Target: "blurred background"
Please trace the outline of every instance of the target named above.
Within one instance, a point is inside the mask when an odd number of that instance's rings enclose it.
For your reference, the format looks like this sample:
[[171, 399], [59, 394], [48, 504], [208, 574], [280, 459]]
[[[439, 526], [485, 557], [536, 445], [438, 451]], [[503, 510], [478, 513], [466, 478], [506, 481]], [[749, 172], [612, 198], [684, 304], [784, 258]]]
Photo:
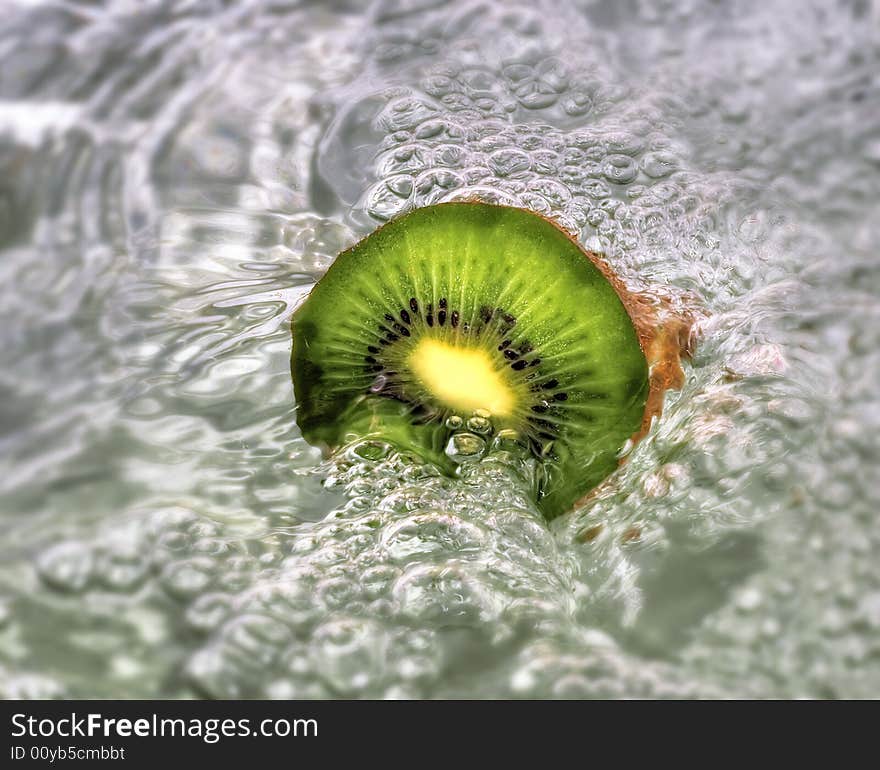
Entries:
[[[878, 461], [880, 342], [880, 6], [870, 0], [733, 2], [609, 0], [290, 2], [276, 0], [2, 0], [0, 38], [0, 693], [4, 697], [876, 697], [880, 692], [880, 472]], [[457, 480], [375, 441], [359, 444], [324, 462], [298, 433], [289, 370], [289, 315], [337, 254], [383, 221], [411, 208], [471, 194], [551, 215], [608, 259], [632, 288], [703, 307], [685, 388], [667, 396], [665, 415], [614, 480], [589, 505], [548, 525], [534, 509], [528, 463], [490, 451], [463, 464]]]

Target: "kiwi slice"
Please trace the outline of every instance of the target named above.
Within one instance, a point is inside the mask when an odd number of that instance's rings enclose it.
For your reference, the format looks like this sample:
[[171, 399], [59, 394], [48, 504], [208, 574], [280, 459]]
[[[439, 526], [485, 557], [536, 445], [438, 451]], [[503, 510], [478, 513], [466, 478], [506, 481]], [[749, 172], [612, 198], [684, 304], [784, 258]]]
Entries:
[[452, 465], [443, 452], [456, 416], [466, 420], [475, 413], [490, 419], [494, 429], [515, 430], [546, 466], [538, 506], [549, 519], [563, 512], [617, 467], [620, 448], [640, 426], [649, 390], [648, 367], [633, 324], [616, 290], [573, 239], [553, 223], [533, 213], [512, 207], [465, 202], [441, 204], [416, 210], [385, 225], [339, 256], [294, 315], [292, 367], [299, 425], [307, 442], [335, 447], [356, 436], [379, 435], [450, 469]]

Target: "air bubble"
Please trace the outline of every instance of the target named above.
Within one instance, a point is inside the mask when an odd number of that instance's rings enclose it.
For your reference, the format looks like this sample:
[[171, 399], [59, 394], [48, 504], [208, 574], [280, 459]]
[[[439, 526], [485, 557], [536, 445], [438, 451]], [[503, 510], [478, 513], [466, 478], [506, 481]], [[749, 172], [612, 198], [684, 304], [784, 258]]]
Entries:
[[509, 451], [519, 449], [525, 446], [522, 435], [516, 430], [507, 428], [500, 430], [494, 435], [491, 446], [493, 451]]
[[668, 176], [678, 169], [679, 163], [675, 155], [668, 152], [659, 151], [646, 154], [642, 159], [641, 163], [642, 169], [647, 176], [653, 179], [659, 179]]
[[467, 421], [467, 428], [474, 433], [485, 435], [491, 432], [492, 425], [489, 412], [482, 410], [477, 410]]
[[627, 184], [635, 180], [638, 175], [638, 166], [632, 158], [626, 155], [620, 154], [608, 156], [603, 167], [603, 175], [609, 181], [616, 184]]
[[404, 211], [410, 204], [409, 198], [403, 198], [388, 187], [386, 183], [382, 182], [370, 191], [367, 196], [365, 207], [369, 214], [379, 220], [384, 221], [390, 219]]
[[637, 135], [627, 132], [621, 132], [610, 133], [606, 139], [606, 146], [610, 152], [630, 156], [634, 156], [641, 152], [644, 146], [644, 141]]
[[96, 559], [95, 570], [98, 581], [108, 589], [118, 591], [132, 591], [146, 579], [147, 573], [147, 567], [137, 553], [119, 543], [112, 542], [98, 550]]
[[407, 199], [411, 196], [413, 189], [413, 182], [412, 177], [406, 174], [402, 174], [397, 176], [391, 177], [387, 180], [386, 184], [391, 192], [403, 199]]
[[391, 445], [385, 442], [374, 440], [370, 440], [360, 442], [351, 448], [351, 452], [359, 458], [375, 462], [385, 459], [391, 453]]
[[168, 564], [160, 575], [160, 583], [171, 596], [181, 600], [192, 599], [206, 591], [214, 581], [215, 577], [213, 560], [205, 557], [194, 557]]
[[632, 439], [627, 439], [627, 440], [618, 451], [616, 455], [617, 458], [620, 459], [627, 457], [631, 453], [634, 448], [635, 444]]
[[460, 463], [473, 461], [479, 459], [482, 455], [486, 448], [486, 441], [481, 437], [473, 433], [465, 432], [459, 432], [450, 437], [445, 453], [453, 462]]
[[529, 169], [531, 162], [527, 153], [517, 149], [503, 149], [495, 152], [489, 157], [489, 163], [491, 168], [498, 176], [507, 177], [527, 171]]
[[448, 429], [453, 430], [458, 430], [463, 425], [463, 421], [461, 417], [457, 415], [451, 415], [446, 419], [445, 424]]
[[592, 179], [585, 182], [582, 187], [584, 193], [591, 198], [599, 200], [609, 197], [611, 192], [607, 184], [597, 179]]
[[[432, 138], [441, 134], [445, 128], [445, 124], [443, 120], [435, 119], [437, 120], [428, 120], [421, 124], [415, 131], [415, 139], [424, 140]], [[447, 82], [449, 79], [442, 79]], [[438, 96], [443, 94], [434, 94]]]
[[85, 543], [73, 542], [66, 542], [52, 547], [37, 559], [37, 569], [40, 576], [45, 582], [57, 590], [69, 592], [78, 592], [84, 590], [92, 578], [94, 567], [94, 560], [91, 550]]
[[579, 117], [587, 114], [593, 107], [593, 101], [590, 95], [582, 91], [571, 91], [562, 101], [562, 106], [565, 113], [573, 117]]
[[206, 633], [221, 626], [223, 622], [229, 615], [231, 611], [231, 598], [227, 594], [214, 592], [201, 595], [193, 602], [187, 610], [185, 616], [187, 622], [190, 627], [199, 632]]

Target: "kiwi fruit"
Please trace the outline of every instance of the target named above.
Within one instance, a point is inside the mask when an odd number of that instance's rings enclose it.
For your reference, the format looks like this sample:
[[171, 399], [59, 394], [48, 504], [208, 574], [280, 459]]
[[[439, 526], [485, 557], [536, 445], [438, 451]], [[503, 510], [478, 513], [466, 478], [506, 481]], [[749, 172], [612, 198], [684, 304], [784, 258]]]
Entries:
[[476, 414], [489, 420], [494, 430], [514, 431], [546, 467], [537, 505], [549, 519], [564, 512], [617, 467], [621, 448], [640, 427], [649, 390], [648, 366], [633, 324], [616, 290], [575, 241], [551, 221], [524, 209], [473, 202], [455, 202], [418, 209], [388, 223], [339, 256], [293, 316], [292, 371], [299, 427], [308, 442], [333, 448], [356, 437], [378, 435], [451, 471], [453, 467], [444, 451], [452, 426]]

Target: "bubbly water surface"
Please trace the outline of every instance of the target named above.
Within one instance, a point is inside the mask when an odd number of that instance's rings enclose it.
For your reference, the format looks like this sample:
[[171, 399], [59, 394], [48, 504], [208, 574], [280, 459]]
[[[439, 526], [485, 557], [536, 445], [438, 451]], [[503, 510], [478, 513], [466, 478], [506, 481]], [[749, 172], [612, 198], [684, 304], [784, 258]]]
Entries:
[[[871, 2], [655, 2], [598, 0], [503, 2], [337, 2], [124, 0], [51, 2], [9, 0], [0, 25], [0, 384], [2, 553], [0, 557], [0, 691], [4, 696], [467, 697], [701, 696], [870, 697], [880, 693], [880, 473], [876, 438], [880, 425], [880, 270], [880, 11]], [[459, 441], [460, 478], [451, 479], [377, 441], [357, 443], [326, 463], [299, 436], [288, 369], [290, 313], [339, 252], [388, 218], [415, 206], [475, 195], [546, 212], [607, 257], [631, 287], [702, 306], [698, 343], [683, 391], [668, 394], [664, 416], [612, 483], [585, 507], [547, 526], [532, 504], [533, 466], [506, 442]]]

